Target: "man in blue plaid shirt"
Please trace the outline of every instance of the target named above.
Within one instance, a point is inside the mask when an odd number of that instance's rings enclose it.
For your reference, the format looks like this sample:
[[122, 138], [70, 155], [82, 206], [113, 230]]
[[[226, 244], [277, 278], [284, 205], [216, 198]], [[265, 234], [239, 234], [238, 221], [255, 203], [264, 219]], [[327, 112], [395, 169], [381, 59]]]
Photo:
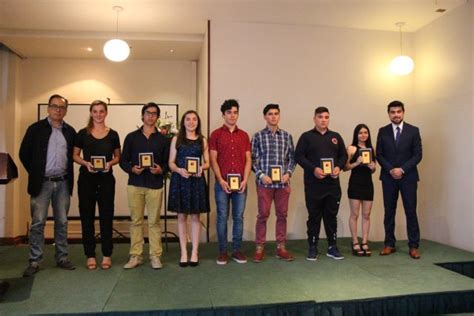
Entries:
[[292, 136], [287, 132], [279, 128], [278, 124], [280, 119], [280, 110], [278, 104], [268, 104], [263, 111], [266, 127], [254, 135], [252, 139], [252, 167], [256, 175], [258, 204], [258, 211], [256, 227], [256, 251], [253, 260], [255, 262], [261, 262], [264, 258], [264, 246], [266, 239], [266, 225], [270, 212], [272, 201], [275, 202], [276, 215], [277, 219], [276, 224], [277, 258], [287, 261], [292, 261], [294, 256], [285, 249], [286, 238], [288, 205], [291, 188], [289, 184], [291, 176], [295, 168], [294, 149]]

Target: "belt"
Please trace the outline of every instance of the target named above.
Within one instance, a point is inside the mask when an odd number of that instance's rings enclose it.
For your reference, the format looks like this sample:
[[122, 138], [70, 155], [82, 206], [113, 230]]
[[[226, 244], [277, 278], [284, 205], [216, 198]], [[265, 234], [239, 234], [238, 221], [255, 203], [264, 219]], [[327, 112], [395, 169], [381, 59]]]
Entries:
[[44, 181], [49, 181], [56, 182], [63, 181], [67, 179], [67, 175], [62, 175], [64, 176], [48, 177], [44, 177]]

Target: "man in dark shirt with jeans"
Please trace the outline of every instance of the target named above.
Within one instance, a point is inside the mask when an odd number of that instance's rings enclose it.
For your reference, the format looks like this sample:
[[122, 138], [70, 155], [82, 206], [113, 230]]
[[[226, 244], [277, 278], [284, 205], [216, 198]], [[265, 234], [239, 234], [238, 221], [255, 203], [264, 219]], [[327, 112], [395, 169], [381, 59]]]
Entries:
[[[347, 155], [344, 143], [342, 137], [337, 133], [328, 129], [329, 121], [329, 110], [325, 107], [319, 107], [315, 109], [315, 114], [313, 119], [315, 127], [309, 131], [303, 133], [298, 141], [295, 152], [295, 158], [297, 162], [304, 170], [305, 198], [308, 214], [307, 229], [309, 249], [308, 251], [307, 260], [312, 261], [316, 261], [318, 256], [318, 243], [321, 223], [321, 219], [323, 219], [328, 242], [328, 247], [327, 256], [337, 260], [345, 259], [338, 250], [336, 242], [337, 238], [337, 216], [341, 195], [341, 190], [339, 180], [339, 173], [343, 168], [347, 160]], [[332, 159], [333, 163], [332, 171], [329, 175], [324, 173], [322, 167], [322, 159]]]
[[[162, 269], [162, 264], [160, 258], [162, 253], [160, 215], [163, 193], [163, 186], [164, 176], [168, 169], [169, 140], [160, 134], [155, 126], [160, 114], [160, 110], [157, 104], [150, 102], [141, 109], [143, 126], [127, 135], [124, 142], [122, 155], [120, 161], [120, 167], [129, 174], [128, 186], [127, 188], [128, 200], [131, 216], [130, 236], [131, 242], [129, 261], [124, 265], [124, 269], [133, 269], [143, 263], [143, 246], [144, 240], [143, 231], [144, 211], [147, 207], [150, 262], [152, 269]], [[140, 154], [146, 154], [153, 153], [153, 160], [149, 169], [140, 165]]]
[[43, 258], [44, 236], [44, 229], [48, 214], [48, 210], [50, 203], [53, 210], [55, 250], [55, 260], [58, 267], [68, 270], [74, 270], [75, 268], [68, 258], [67, 230], [68, 226], [67, 216], [70, 204], [70, 197], [73, 191], [73, 162], [72, 158], [73, 146], [76, 133], [73, 127], [69, 125], [63, 120], [67, 112], [68, 100], [61, 96], [56, 94], [50, 97], [48, 103], [48, 117], [29, 126], [22, 141], [19, 154], [22, 163], [28, 173], [28, 191], [30, 195], [31, 215], [32, 219], [29, 233], [30, 245], [29, 263], [23, 274], [24, 277], [30, 277], [39, 271], [39, 265]]

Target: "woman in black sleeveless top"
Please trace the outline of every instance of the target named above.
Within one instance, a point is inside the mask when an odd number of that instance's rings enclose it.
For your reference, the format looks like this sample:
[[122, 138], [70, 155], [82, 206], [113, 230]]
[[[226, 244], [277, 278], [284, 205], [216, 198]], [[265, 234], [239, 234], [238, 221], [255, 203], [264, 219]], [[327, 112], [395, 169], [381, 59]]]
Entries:
[[[347, 148], [348, 156], [348, 160], [345, 170], [351, 170], [348, 188], [349, 203], [351, 211], [349, 222], [352, 238], [352, 253], [357, 256], [371, 256], [371, 251], [368, 245], [368, 236], [370, 224], [370, 214], [373, 201], [374, 189], [372, 179], [372, 175], [375, 171], [375, 151], [372, 146], [369, 128], [364, 124], [358, 124], [354, 131], [352, 144]], [[357, 232], [357, 224], [359, 212], [362, 207], [362, 244], [359, 244]], [[370, 150], [369, 163], [364, 163], [361, 153], [364, 151]]]

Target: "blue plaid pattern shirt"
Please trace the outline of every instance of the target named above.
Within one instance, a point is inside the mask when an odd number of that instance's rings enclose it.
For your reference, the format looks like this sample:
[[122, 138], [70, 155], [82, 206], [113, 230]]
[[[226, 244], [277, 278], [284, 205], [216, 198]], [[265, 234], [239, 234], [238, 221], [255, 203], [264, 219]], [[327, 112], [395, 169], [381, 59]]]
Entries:
[[294, 171], [296, 164], [294, 154], [294, 146], [291, 134], [283, 130], [278, 128], [276, 132], [272, 133], [271, 129], [267, 127], [253, 135], [252, 140], [252, 167], [254, 172], [255, 172], [257, 184], [269, 188], [282, 188], [287, 186], [289, 184], [275, 183], [266, 186], [261, 182], [261, 178], [265, 175], [270, 176], [270, 166], [275, 165], [282, 166], [282, 177], [286, 172], [291, 176]]

